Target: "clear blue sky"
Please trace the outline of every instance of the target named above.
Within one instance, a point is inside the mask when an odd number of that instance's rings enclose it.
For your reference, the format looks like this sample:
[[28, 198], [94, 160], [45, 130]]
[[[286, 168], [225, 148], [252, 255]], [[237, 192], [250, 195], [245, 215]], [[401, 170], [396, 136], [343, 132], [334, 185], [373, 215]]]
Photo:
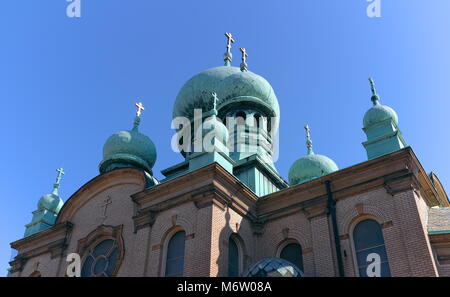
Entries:
[[103, 144], [109, 135], [119, 130], [131, 128], [135, 110], [133, 103], [140, 99], [146, 107], [140, 130], [152, 138], [158, 150], [158, 159], [154, 168], [157, 177], [161, 177], [160, 171], [182, 160], [181, 156], [170, 149], [170, 140], [173, 134], [170, 125], [173, 104], [178, 91], [187, 79], [206, 68], [221, 65], [226, 43], [223, 32], [231, 32], [235, 35], [234, 64], [239, 65], [238, 47], [247, 47], [249, 69], [265, 77], [275, 89], [281, 106], [280, 157], [276, 166], [285, 179], [290, 165], [305, 153], [303, 125], [307, 123], [311, 126], [315, 152], [332, 157], [341, 169], [367, 160], [362, 143], [366, 138], [361, 128], [363, 115], [371, 105], [368, 77], [374, 76], [383, 103], [394, 108], [399, 115], [399, 124], [405, 139], [412, 147], [427, 171], [435, 171], [445, 186], [450, 187], [449, 151], [450, 105], [450, 0], [382, 0], [382, 18], [368, 18], [366, 14], [367, 0], [327, 1], [323, 0], [243, 1], [214, 1], [82, 0], [82, 18], [68, 19], [65, 11], [68, 4], [65, 0], [3, 0], [0, 9], [0, 122], [2, 129], [0, 151], [0, 198], [2, 202], [0, 221], [0, 276], [5, 273], [10, 255], [9, 243], [21, 238], [40, 197], [50, 191], [56, 175], [55, 168], [62, 166], [66, 169], [60, 192], [65, 200], [86, 182], [97, 175]]

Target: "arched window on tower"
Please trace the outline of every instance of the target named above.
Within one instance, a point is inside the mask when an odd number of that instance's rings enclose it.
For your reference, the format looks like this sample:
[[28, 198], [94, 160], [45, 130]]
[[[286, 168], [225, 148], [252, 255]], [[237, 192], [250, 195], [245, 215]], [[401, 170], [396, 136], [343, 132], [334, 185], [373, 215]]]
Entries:
[[290, 262], [295, 265], [301, 270], [303, 271], [303, 263], [302, 248], [300, 244], [296, 243], [289, 243], [281, 250], [280, 254], [280, 258], [281, 258]]
[[391, 276], [386, 250], [381, 227], [379, 223], [371, 219], [367, 219], [358, 223], [353, 230], [353, 237], [356, 260], [358, 268], [359, 276], [363, 277], [374, 276], [388, 277]]
[[245, 125], [246, 121], [246, 113], [244, 111], [241, 111], [237, 112], [235, 116], [237, 125]]
[[262, 118], [260, 114], [256, 113], [255, 115], [254, 113], [254, 127], [258, 130], [263, 128]]
[[166, 277], [183, 277], [184, 264], [185, 242], [185, 231], [177, 231], [172, 237], [168, 243], [167, 250], [165, 273]]
[[236, 241], [232, 238], [229, 239], [228, 260], [228, 276], [231, 277], [238, 277], [239, 275], [239, 249]]

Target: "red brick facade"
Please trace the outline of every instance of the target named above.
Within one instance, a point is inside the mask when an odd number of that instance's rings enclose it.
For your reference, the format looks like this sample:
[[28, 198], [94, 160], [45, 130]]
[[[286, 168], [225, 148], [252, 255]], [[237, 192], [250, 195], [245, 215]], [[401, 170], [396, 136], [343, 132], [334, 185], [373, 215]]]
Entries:
[[[67, 254], [75, 252], [81, 241], [99, 226], [121, 226], [124, 250], [117, 276], [164, 276], [168, 241], [177, 230], [185, 230], [184, 276], [228, 276], [228, 246], [231, 235], [239, 247], [239, 269], [241, 273], [254, 263], [264, 257], [279, 257], [281, 248], [288, 243], [294, 242], [302, 245], [303, 269], [306, 276], [337, 276], [339, 271], [332, 222], [330, 218], [325, 181], [331, 182], [332, 195], [336, 203], [337, 226], [345, 276], [358, 276], [353, 239], [353, 229], [358, 222], [368, 218], [375, 220], [381, 225], [391, 276], [429, 276], [450, 275], [450, 264], [437, 264], [435, 247], [439, 247], [440, 259], [446, 259], [444, 254], [450, 250], [449, 238], [443, 236], [439, 238], [427, 235], [428, 209], [434, 206], [448, 206], [431, 183], [410, 147], [345, 169], [317, 179], [263, 197], [258, 197], [231, 174], [217, 164], [213, 164], [146, 190], [143, 173], [134, 169], [120, 169], [96, 177], [71, 197], [62, 210], [54, 227], [13, 243], [19, 254], [12, 263], [12, 276], [29, 276], [37, 272], [44, 276], [65, 276]], [[113, 199], [107, 217], [99, 221], [99, 202], [107, 195]]]

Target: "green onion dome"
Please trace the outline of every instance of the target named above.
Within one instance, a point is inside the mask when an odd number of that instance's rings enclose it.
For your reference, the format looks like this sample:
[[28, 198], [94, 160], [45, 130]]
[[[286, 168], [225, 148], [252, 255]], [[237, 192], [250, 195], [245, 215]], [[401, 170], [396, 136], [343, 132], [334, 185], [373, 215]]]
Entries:
[[138, 131], [138, 127], [140, 120], [139, 116], [136, 116], [134, 126], [131, 130], [121, 131], [110, 136], [105, 143], [103, 149], [103, 159], [99, 166], [100, 173], [104, 173], [118, 168], [135, 167], [143, 169], [147, 172], [151, 173], [157, 157], [157, 154], [155, 146], [151, 139]]
[[300, 184], [325, 175], [329, 174], [338, 170], [338, 168], [334, 161], [327, 157], [322, 155], [311, 154], [303, 157], [297, 160], [291, 167], [289, 171], [289, 181], [291, 185]]
[[326, 175], [339, 170], [338, 167], [334, 161], [326, 156], [322, 155], [315, 154], [312, 149], [312, 143], [309, 132], [309, 127], [305, 126], [307, 133], [307, 145], [308, 151], [307, 155], [301, 158], [294, 162], [289, 171], [288, 177], [291, 185], [294, 185], [306, 182]]
[[214, 137], [217, 139], [225, 145], [227, 144], [229, 136], [229, 132], [226, 126], [217, 118], [216, 114], [213, 114], [213, 115], [205, 119], [204, 123], [203, 121], [202, 132], [203, 138], [211, 133], [213, 133]]
[[[225, 78], [235, 73], [241, 72], [239, 68], [230, 66], [220, 66], [205, 70], [194, 76], [186, 82], [180, 90], [177, 96], [173, 109], [173, 118], [180, 117], [185, 117], [192, 120], [194, 116], [194, 109], [201, 109], [205, 112], [210, 110], [210, 98], [204, 95], [205, 92], [210, 93], [217, 92], [219, 86]], [[217, 97], [222, 98], [221, 94], [219, 92]]]
[[398, 123], [398, 116], [396, 112], [391, 108], [387, 106], [380, 103], [380, 99], [377, 93], [375, 88], [375, 84], [372, 78], [368, 78], [370, 82], [372, 91], [372, 95], [371, 99], [374, 105], [365, 113], [363, 120], [363, 124], [364, 128], [370, 127], [375, 124], [383, 122], [387, 120], [391, 120], [397, 127]]
[[363, 126], [366, 128], [378, 123], [388, 120], [392, 120], [395, 124], [396, 125], [398, 125], [398, 116], [396, 112], [391, 108], [385, 105], [380, 104], [378, 98], [377, 100], [373, 100], [374, 104], [365, 114], [363, 120]]
[[53, 192], [54, 193], [47, 194], [41, 197], [38, 202], [38, 209], [41, 210], [48, 210], [55, 213], [59, 213], [59, 212], [62, 207], [64, 203], [57, 193]]
[[229, 66], [221, 66], [208, 69], [196, 75], [187, 81], [178, 93], [173, 109], [173, 118], [181, 116], [193, 120], [194, 109], [202, 109], [204, 112], [210, 110], [210, 105], [209, 98], [203, 96], [204, 92], [216, 92], [219, 99], [218, 106], [218, 110], [221, 115], [234, 106], [242, 106], [244, 103], [246, 107], [255, 106], [267, 116], [277, 117], [280, 113], [279, 104], [273, 89], [266, 79], [250, 71], [241, 71], [240, 68]]
[[221, 115], [225, 111], [244, 105], [247, 107], [254, 107], [262, 112], [266, 117], [278, 117], [280, 113], [280, 109], [278, 100], [272, 87], [268, 81], [261, 76], [250, 71], [246, 70], [244, 71], [240, 71], [229, 76], [222, 81], [217, 90], [220, 100], [218, 104]]

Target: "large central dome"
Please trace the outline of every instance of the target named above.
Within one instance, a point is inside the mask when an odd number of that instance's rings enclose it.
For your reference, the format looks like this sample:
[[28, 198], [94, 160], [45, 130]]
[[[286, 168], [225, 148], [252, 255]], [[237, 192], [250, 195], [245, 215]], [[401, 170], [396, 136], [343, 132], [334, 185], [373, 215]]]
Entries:
[[248, 105], [253, 105], [267, 116], [271, 116], [278, 117], [280, 112], [278, 101], [270, 84], [262, 77], [250, 71], [241, 71], [240, 68], [231, 66], [220, 66], [208, 69], [194, 76], [186, 82], [179, 92], [173, 110], [173, 118], [182, 116], [193, 120], [194, 109], [201, 109], [205, 112], [210, 110], [212, 105], [210, 101], [210, 96], [204, 96], [205, 91], [210, 94], [212, 92], [216, 92], [219, 99], [218, 106], [219, 114], [222, 114], [221, 110], [226, 107], [228, 108], [232, 105], [240, 104], [244, 102]]

